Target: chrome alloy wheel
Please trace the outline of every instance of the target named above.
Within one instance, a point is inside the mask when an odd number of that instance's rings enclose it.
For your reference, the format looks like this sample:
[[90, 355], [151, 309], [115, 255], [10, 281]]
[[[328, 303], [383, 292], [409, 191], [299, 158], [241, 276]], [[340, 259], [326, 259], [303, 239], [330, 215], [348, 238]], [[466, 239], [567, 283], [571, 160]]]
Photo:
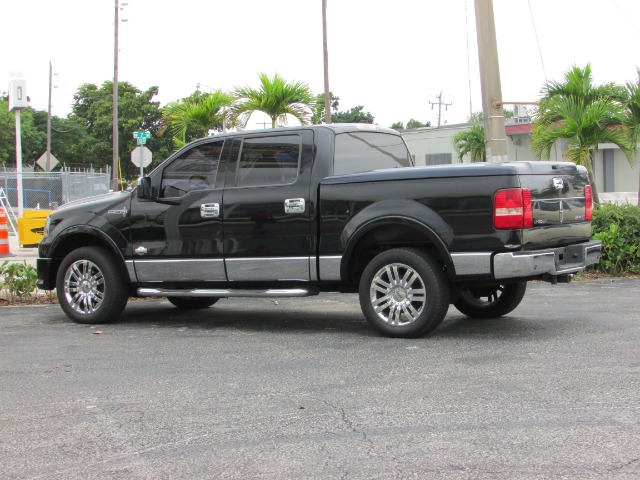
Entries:
[[425, 285], [421, 277], [414, 269], [407, 265], [399, 263], [392, 263], [381, 268], [372, 279], [370, 286], [370, 296], [371, 304], [377, 316], [388, 324], [395, 326], [402, 326], [411, 324], [418, 318], [424, 309], [426, 302], [426, 292]]
[[96, 312], [102, 304], [104, 298], [105, 288], [104, 275], [97, 265], [90, 261], [86, 260], [78, 260], [69, 266], [65, 273], [64, 282], [64, 293], [68, 304], [76, 313], [87, 315]]

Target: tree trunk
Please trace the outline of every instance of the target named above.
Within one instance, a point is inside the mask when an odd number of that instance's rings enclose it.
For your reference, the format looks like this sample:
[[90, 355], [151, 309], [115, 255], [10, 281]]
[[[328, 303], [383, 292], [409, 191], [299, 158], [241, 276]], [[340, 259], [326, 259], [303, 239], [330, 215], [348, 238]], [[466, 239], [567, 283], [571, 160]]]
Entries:
[[599, 194], [597, 190], [593, 169], [594, 151], [590, 149], [587, 159], [586, 157], [585, 165], [587, 169], [589, 182], [591, 186], [592, 190], [594, 207], [598, 207], [600, 204]]

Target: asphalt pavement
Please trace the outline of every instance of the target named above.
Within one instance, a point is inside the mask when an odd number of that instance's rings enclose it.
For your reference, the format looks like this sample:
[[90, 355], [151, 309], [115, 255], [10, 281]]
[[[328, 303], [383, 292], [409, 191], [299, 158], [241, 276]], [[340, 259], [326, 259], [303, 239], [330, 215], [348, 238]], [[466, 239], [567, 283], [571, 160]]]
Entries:
[[302, 299], [225, 299], [203, 312], [182, 312], [163, 300], [131, 302], [118, 323], [87, 327], [69, 322], [58, 307], [0, 307], [0, 477], [10, 479], [246, 479], [334, 479], [442, 478], [463, 479], [640, 479], [640, 279], [614, 281], [575, 282], [569, 285], [532, 284], [521, 306], [507, 317], [482, 321], [466, 319], [452, 308], [443, 324], [429, 336], [412, 340], [382, 338], [362, 318], [355, 295], [325, 295]]

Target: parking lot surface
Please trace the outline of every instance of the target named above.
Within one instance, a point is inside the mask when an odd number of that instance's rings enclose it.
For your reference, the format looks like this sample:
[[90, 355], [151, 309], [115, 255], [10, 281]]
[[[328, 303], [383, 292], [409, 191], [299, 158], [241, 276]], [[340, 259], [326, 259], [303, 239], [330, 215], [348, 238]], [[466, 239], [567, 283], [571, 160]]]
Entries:
[[614, 281], [576, 282], [563, 286], [532, 283], [522, 305], [507, 317], [482, 321], [467, 319], [452, 308], [443, 324], [428, 337], [412, 340], [380, 338], [364, 321], [355, 295], [325, 295], [303, 299], [226, 299], [202, 312], [181, 312], [165, 301], [130, 302], [118, 324], [85, 327], [70, 322], [57, 306], [0, 308], [0, 466], [2, 478], [86, 479], [301, 478], [452, 478], [459, 479], [640, 478], [640, 279]]

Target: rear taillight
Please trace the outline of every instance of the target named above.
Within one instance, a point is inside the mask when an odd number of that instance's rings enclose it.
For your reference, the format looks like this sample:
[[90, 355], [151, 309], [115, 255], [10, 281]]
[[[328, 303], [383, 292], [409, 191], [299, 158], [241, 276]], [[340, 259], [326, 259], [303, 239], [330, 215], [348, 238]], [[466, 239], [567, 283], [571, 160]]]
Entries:
[[512, 189], [506, 189], [497, 191], [494, 196], [494, 204], [493, 221], [495, 229], [514, 229], [529, 228], [533, 226], [533, 218], [531, 198], [531, 192], [527, 189], [516, 188]]
[[590, 185], [586, 185], [584, 189], [585, 199], [585, 221], [592, 221], [593, 211], [593, 197], [592, 188]]

